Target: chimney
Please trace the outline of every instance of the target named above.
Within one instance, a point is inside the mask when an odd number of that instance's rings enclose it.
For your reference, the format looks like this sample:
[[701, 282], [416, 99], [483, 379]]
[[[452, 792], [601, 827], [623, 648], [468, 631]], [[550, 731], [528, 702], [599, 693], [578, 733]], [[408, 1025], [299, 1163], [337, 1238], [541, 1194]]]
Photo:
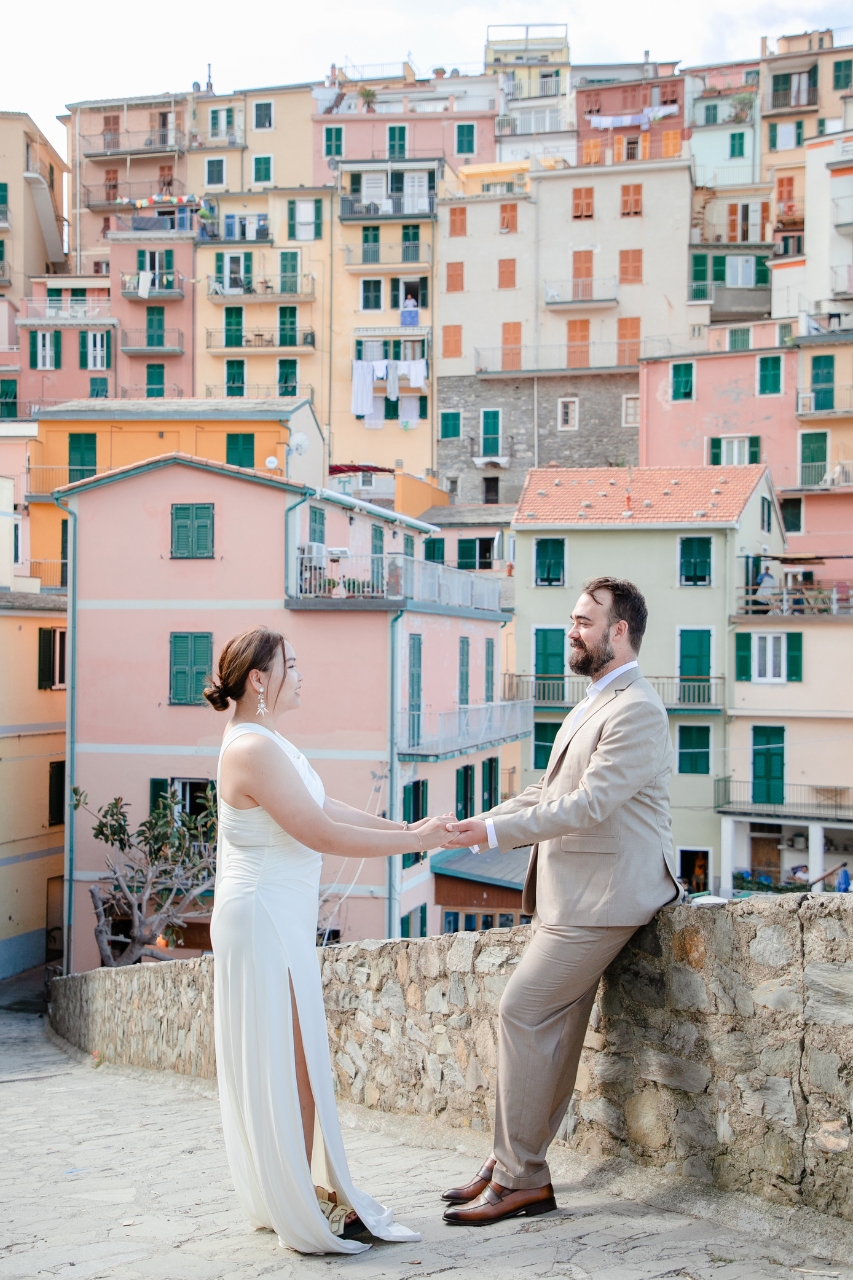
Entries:
[[651, 51], [648, 50], [644, 51], [644, 58], [643, 60], [646, 65], [649, 61], [650, 52]]
[[330, 71], [330, 86], [333, 87], [337, 84], [337, 71], [336, 64], [332, 63]]

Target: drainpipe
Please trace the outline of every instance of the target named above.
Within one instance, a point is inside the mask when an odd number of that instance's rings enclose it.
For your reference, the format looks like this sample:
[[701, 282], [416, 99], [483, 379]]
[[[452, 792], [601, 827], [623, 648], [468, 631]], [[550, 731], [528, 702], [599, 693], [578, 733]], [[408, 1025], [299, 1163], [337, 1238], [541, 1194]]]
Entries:
[[63, 933], [63, 974], [67, 975], [73, 971], [72, 935], [74, 895], [75, 822], [70, 803], [71, 790], [76, 781], [76, 709], [77, 587], [76, 563], [77, 555], [77, 513], [54, 495], [54, 502], [70, 519], [70, 563], [67, 635], [70, 639], [70, 651], [66, 655], [67, 677], [66, 762], [65, 829], [65, 917]]
[[289, 518], [292, 512], [311, 498], [316, 495], [316, 491], [312, 489], [307, 489], [304, 497], [286, 509], [285, 514], [285, 597], [292, 594], [289, 589], [292, 584], [290, 570], [290, 552], [289, 547], [290, 541], [289, 522]]
[[76, 198], [75, 218], [76, 226], [75, 234], [76, 244], [76, 273], [79, 277], [81, 273], [80, 219], [80, 111], [78, 107], [75, 122], [75, 140]]
[[[398, 763], [397, 758], [396, 720], [397, 664], [397, 624], [405, 610], [401, 610], [391, 619], [390, 632], [390, 700], [389, 769], [389, 819], [396, 820]], [[392, 938], [400, 937], [400, 917], [401, 863], [397, 857], [389, 856], [387, 860], [387, 937]]]
[[335, 270], [334, 265], [334, 201], [336, 186], [340, 179], [340, 169], [336, 181], [332, 188], [330, 194], [330, 247], [329, 270], [329, 321], [328, 325], [329, 339], [329, 380], [327, 410], [328, 436], [328, 457], [327, 468], [331, 465], [332, 445], [332, 416], [334, 343], [333, 324], [333, 291]]

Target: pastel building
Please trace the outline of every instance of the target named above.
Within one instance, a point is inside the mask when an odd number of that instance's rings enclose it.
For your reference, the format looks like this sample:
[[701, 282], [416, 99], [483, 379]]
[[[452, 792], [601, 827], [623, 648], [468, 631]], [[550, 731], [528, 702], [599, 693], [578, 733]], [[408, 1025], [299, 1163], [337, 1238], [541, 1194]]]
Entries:
[[[142, 819], [168, 784], [191, 806], [214, 774], [226, 716], [215, 714], [200, 694], [224, 641], [241, 629], [263, 622], [285, 632], [294, 646], [304, 678], [303, 707], [279, 725], [317, 766], [330, 792], [361, 808], [412, 819], [442, 810], [468, 815], [498, 800], [503, 749], [532, 730], [531, 703], [500, 700], [500, 627], [510, 616], [500, 608], [500, 582], [425, 561], [422, 549], [435, 527], [375, 505], [279, 475], [172, 453], [80, 480], [56, 493], [69, 519], [70, 685], [74, 691], [68, 722], [68, 784], [81, 786], [96, 805], [120, 794], [128, 799], [134, 820]], [[395, 862], [325, 859], [321, 929], [343, 939], [442, 931], [429, 865], [414, 853]], [[104, 869], [104, 850], [93, 841], [88, 816], [78, 812], [69, 826], [66, 846], [67, 968], [76, 971], [98, 964], [88, 886]]]
[[534, 23], [488, 26], [485, 52], [485, 70], [496, 78], [501, 87], [503, 103], [502, 112], [496, 120], [497, 158], [502, 161], [526, 161], [532, 156], [559, 155], [574, 164], [577, 153], [577, 130], [567, 25]]

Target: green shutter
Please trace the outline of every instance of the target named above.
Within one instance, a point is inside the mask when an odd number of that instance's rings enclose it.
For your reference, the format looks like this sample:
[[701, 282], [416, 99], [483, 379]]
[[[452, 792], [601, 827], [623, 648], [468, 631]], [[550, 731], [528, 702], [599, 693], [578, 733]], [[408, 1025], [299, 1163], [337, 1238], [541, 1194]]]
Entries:
[[242, 348], [243, 342], [243, 310], [242, 306], [231, 307], [225, 306], [224, 311], [225, 328], [224, 333], [224, 342], [226, 347], [237, 347]]
[[243, 252], [243, 271], [244, 289], [246, 293], [252, 293], [253, 264], [253, 256], [251, 252]]
[[298, 274], [298, 253], [294, 251], [280, 251], [280, 273], [281, 277], [280, 286], [281, 293], [297, 293], [299, 289]]
[[429, 281], [428, 277], [421, 277], [419, 280], [419, 308], [428, 309], [429, 305], [428, 289]]
[[461, 434], [461, 413], [456, 411], [443, 411], [440, 416], [440, 437], [443, 439], [451, 439], [460, 438]]
[[753, 727], [753, 775], [752, 798], [753, 804], [782, 804], [784, 800], [784, 727], [757, 726]]
[[287, 216], [288, 222], [288, 240], [296, 240], [296, 204], [295, 200], [287, 200], [288, 212]]
[[81, 330], [79, 334], [79, 368], [82, 370], [88, 370], [88, 332]]
[[97, 437], [95, 433], [69, 433], [68, 442], [69, 483], [90, 478], [96, 474]]
[[470, 643], [468, 636], [461, 636], [459, 640], [459, 706], [469, 705]]
[[171, 554], [172, 558], [188, 558], [192, 556], [192, 540], [193, 508], [191, 504], [172, 504], [172, 533]]
[[209, 558], [213, 556], [214, 541], [213, 532], [214, 507], [211, 502], [203, 504], [195, 504], [193, 515], [193, 553], [196, 558]]
[[390, 310], [400, 309], [400, 279], [393, 276], [390, 280]]
[[443, 564], [445, 556], [445, 538], [429, 537], [425, 540], [424, 547], [424, 557], [426, 561], [430, 562]]
[[680, 726], [678, 734], [678, 773], [683, 774], [702, 774], [706, 775], [710, 773], [710, 726]]
[[494, 673], [495, 643], [493, 638], [487, 638], [485, 644], [485, 684], [484, 701], [491, 704], [494, 700]]
[[363, 358], [363, 339], [355, 339], [355, 360], [360, 362]]
[[543, 677], [554, 676], [563, 676], [565, 672], [565, 633], [563, 628], [536, 628], [535, 633], [535, 675]]
[[[402, 343], [402, 339], [393, 339], [391, 343], [391, 353], [390, 358], [398, 361], [401, 359]], [[385, 358], [389, 358], [386, 348]], [[387, 348], [387, 343], [384, 343], [385, 347]]]
[[389, 340], [384, 338], [383, 343], [383, 351], [382, 358], [386, 360], [391, 358], [389, 348]]
[[711, 630], [682, 629], [679, 634], [679, 676], [687, 679], [706, 678], [710, 677], [711, 657]]
[[174, 251], [170, 248], [164, 249], [164, 254], [165, 272], [171, 272], [174, 268]]
[[325, 511], [322, 507], [309, 507], [309, 541], [314, 543], [325, 544]]
[[62, 359], [62, 331], [57, 329], [53, 333], [54, 369], [58, 370], [61, 369]]
[[189, 701], [190, 681], [190, 652], [191, 638], [189, 633], [172, 633], [170, 637], [170, 702], [177, 704], [184, 704]]
[[409, 783], [403, 786], [403, 821], [407, 823], [413, 822], [413, 794], [414, 784]]
[[554, 742], [561, 726], [558, 722], [552, 722], [536, 721], [534, 725], [534, 758], [533, 767], [537, 770], [546, 770], [548, 766], [550, 757]]
[[460, 539], [458, 540], [457, 559], [457, 568], [468, 570], [476, 570], [477, 566], [477, 539]]
[[802, 682], [803, 676], [803, 634], [796, 632], [787, 632], [787, 656], [786, 660], [787, 678], [788, 682]]
[[778, 395], [781, 390], [781, 356], [776, 356], [759, 357], [759, 395]]
[[698, 536], [700, 537], [682, 537], [680, 547], [680, 580], [682, 585], [711, 585], [711, 563], [712, 541], [710, 537]]
[[203, 691], [209, 677], [212, 665], [212, 635], [208, 633], [173, 633], [170, 637], [170, 701], [175, 704], [191, 705], [203, 703]]
[[51, 628], [39, 628], [38, 639], [38, 689], [48, 689], [53, 688], [55, 643], [55, 630]]
[[112, 330], [107, 328], [105, 338], [105, 366], [107, 370], [111, 369]]
[[315, 198], [314, 205], [314, 239], [318, 240], [322, 239], [323, 230], [322, 232], [323, 213], [322, 198]]
[[149, 784], [149, 811], [150, 815], [154, 815], [162, 802], [168, 798], [170, 787], [168, 778], [151, 778]]
[[719, 255], [714, 255], [712, 259], [712, 279], [713, 283], [719, 283], [724, 285], [726, 281], [726, 260], [725, 256]]
[[253, 433], [228, 433], [226, 437], [226, 462], [230, 465], [246, 468], [253, 469], [255, 458], [255, 438]]
[[735, 679], [739, 682], [751, 682], [752, 633], [735, 633]]
[[708, 278], [708, 257], [706, 253], [694, 253], [692, 256], [692, 283], [706, 283]]
[[212, 635], [208, 633], [195, 633], [192, 638], [192, 679], [191, 694], [193, 703], [200, 704], [204, 702], [204, 689], [211, 677], [213, 653], [212, 640]]
[[565, 541], [560, 538], [554, 539], [536, 539], [536, 585], [554, 586], [563, 585], [565, 576]]
[[720, 438], [711, 438], [709, 442], [709, 449], [710, 465], [721, 466], [722, 442]]
[[749, 464], [761, 463], [761, 436], [749, 436]]
[[224, 252], [217, 252], [215, 255], [215, 281], [220, 285], [224, 285]]
[[428, 398], [425, 394], [419, 397], [419, 420], [427, 420], [429, 415], [428, 410]]
[[399, 415], [400, 403], [399, 399], [394, 401], [386, 396], [384, 400], [384, 419], [392, 421], [399, 420]]
[[797, 148], [803, 145], [804, 137], [804, 123], [801, 119], [795, 122], [795, 144]]
[[297, 308], [293, 306], [279, 306], [279, 346], [297, 346]]
[[137, 249], [137, 270], [140, 272], [147, 270], [147, 251], [144, 249]]
[[465, 812], [465, 767], [456, 769], [456, 813], [457, 821], [462, 821], [467, 816]]
[[769, 269], [767, 265], [768, 259], [766, 256], [756, 256], [756, 271], [755, 282], [757, 286], [769, 287], [771, 282]]
[[161, 306], [147, 306], [146, 311], [146, 347], [151, 348], [159, 348], [165, 346], [165, 308]]
[[773, 151], [777, 150], [777, 124], [774, 122], [770, 122], [768, 126], [768, 140], [769, 150]]
[[37, 331], [31, 330], [29, 336], [29, 352], [30, 358], [29, 367], [35, 370], [38, 366], [38, 336]]

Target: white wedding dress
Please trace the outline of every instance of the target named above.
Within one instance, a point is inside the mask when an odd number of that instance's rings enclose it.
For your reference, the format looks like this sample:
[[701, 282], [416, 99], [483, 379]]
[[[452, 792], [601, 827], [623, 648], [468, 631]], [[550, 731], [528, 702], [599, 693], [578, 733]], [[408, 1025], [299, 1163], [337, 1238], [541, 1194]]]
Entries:
[[[215, 959], [214, 996], [215, 1046], [225, 1145], [238, 1199], [254, 1226], [275, 1229], [282, 1244], [304, 1253], [358, 1253], [370, 1245], [334, 1235], [318, 1205], [315, 1184], [336, 1191], [339, 1203], [351, 1205], [373, 1236], [390, 1241], [418, 1241], [420, 1235], [393, 1221], [392, 1212], [352, 1185], [336, 1109], [316, 939], [322, 856], [291, 837], [260, 807], [239, 811], [220, 799], [218, 864], [211, 934]], [[296, 1080], [292, 1024], [291, 985], [293, 989], [316, 1110], [312, 1167], [307, 1162]], [[317, 805], [324, 805], [325, 793], [321, 780], [304, 756], [282, 736], [259, 725], [240, 724], [226, 731], [219, 760], [236, 737], [253, 732], [272, 738], [292, 761]]]

